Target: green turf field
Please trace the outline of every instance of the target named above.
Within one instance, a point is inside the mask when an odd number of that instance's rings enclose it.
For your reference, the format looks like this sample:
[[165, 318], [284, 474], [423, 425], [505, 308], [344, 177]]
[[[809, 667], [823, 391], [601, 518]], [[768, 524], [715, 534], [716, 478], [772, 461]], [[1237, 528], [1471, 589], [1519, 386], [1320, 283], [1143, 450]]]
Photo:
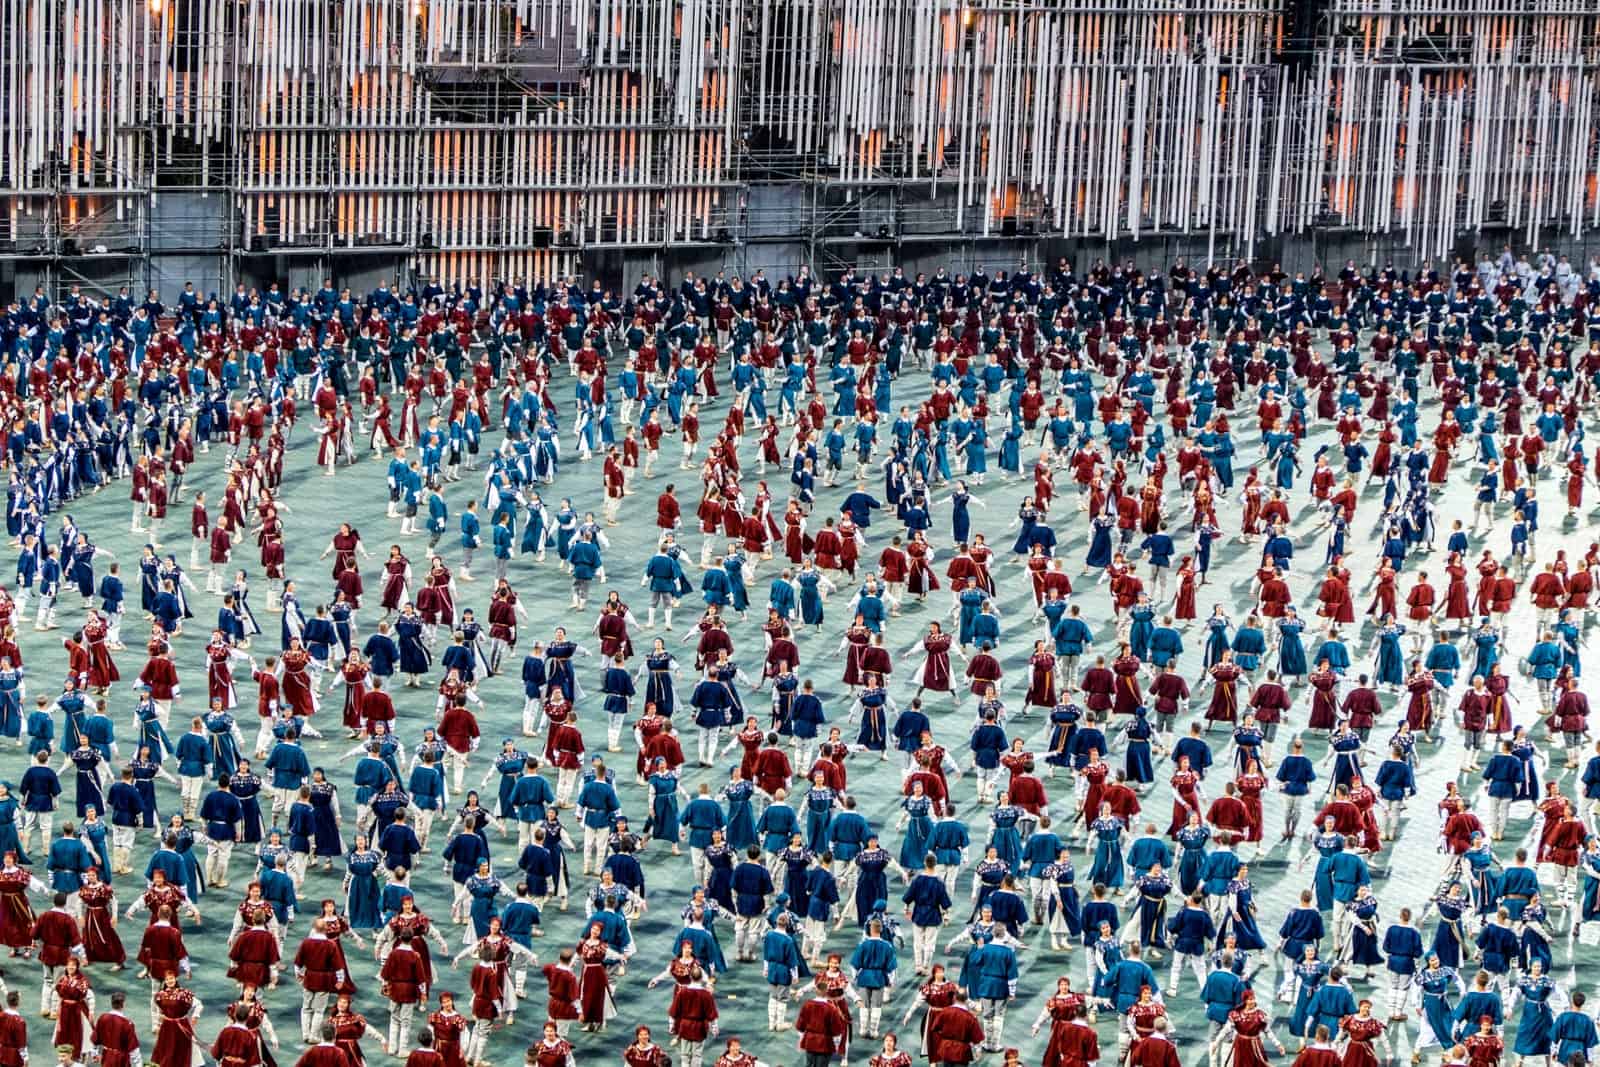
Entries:
[[[398, 521], [385, 518], [384, 460], [368, 459], [327, 479], [314, 469], [315, 438], [303, 425], [293, 434], [284, 483], [289, 573], [298, 580], [306, 609], [331, 596], [327, 564], [317, 560], [339, 521], [355, 523], [374, 558], [363, 565], [369, 598], [360, 629], [363, 639], [374, 627], [379, 565], [391, 543], [401, 543], [420, 571], [426, 537], [398, 538]], [[580, 1064], [617, 1063], [635, 1024], [650, 1023], [664, 1041], [668, 988], [645, 990], [645, 979], [664, 964], [679, 924], [678, 911], [693, 880], [688, 854], [675, 858], [657, 843], [644, 856], [650, 890], [649, 909], [633, 926], [640, 953], [617, 989], [620, 1016], [603, 1035], [572, 1032]], [[1403, 905], [1419, 911], [1443, 871], [1433, 804], [1459, 763], [1453, 731], [1447, 727], [1445, 744], [1437, 750], [1424, 745], [1418, 797], [1397, 841], [1373, 865], [1385, 925]], [[986, 532], [1007, 561], [998, 570], [1006, 671], [1022, 671], [1037, 627], [1026, 622], [1032, 606], [1026, 573], [1004, 556], [1011, 540], [1004, 532], [1030, 483], [1005, 482], [994, 469], [977, 493], [985, 507], [973, 509], [974, 529]], [[668, 461], [658, 467], [654, 480], [638, 482], [623, 509], [621, 525], [608, 529], [607, 585], [620, 590], [641, 618], [647, 597], [638, 580], [654, 536], [654, 499], [662, 484], [677, 482], [686, 518], [695, 508], [691, 475]], [[139, 618], [135, 561], [144, 537], [129, 532], [128, 482], [119, 482], [68, 507], [79, 525], [120, 560], [131, 592], [120, 665], [125, 681], [137, 674], [145, 623]], [[245, 877], [246, 858], [235, 855], [231, 890], [210, 893], [200, 903], [205, 923], [184, 930], [194, 961], [194, 986], [208, 1008], [198, 1027], [208, 1044], [236, 990], [226, 978], [225, 935]], [[801, 1061], [792, 1033], [765, 1032], [766, 992], [760, 964], [742, 964], [717, 983], [723, 1034], [742, 1036], [746, 1048], [770, 1064], [792, 1067]], [[1051, 951], [1046, 933], [1029, 930], [1017, 1000], [1009, 1015], [1005, 1042], [1021, 1047], [1023, 1063], [1038, 1064], [1048, 1029], [1033, 1037], [1028, 1029], [1059, 974], [1068, 973], [1081, 988], [1084, 965], [1081, 949], [1067, 954]], [[557, 624], [587, 634], [594, 616], [569, 609], [569, 583], [552, 552], [544, 563], [514, 559], [510, 575], [532, 617], [521, 629], [523, 640], [546, 639]], [[1246, 613], [1260, 548], [1237, 543], [1238, 513], [1232, 500], [1218, 509], [1230, 539], [1217, 544], [1211, 583], [1200, 592], [1200, 616], [1220, 601], [1239, 619]], [[799, 635], [804, 677], [816, 679], [832, 721], [842, 721], [849, 707], [840, 683], [839, 643], [848, 591], [831, 599], [824, 632]], [[1305, 845], [1295, 842], [1252, 865], [1262, 926], [1270, 941], [1287, 906], [1309, 882], [1310, 869], [1296, 870]], [[899, 849], [896, 761], [851, 760], [850, 791], [892, 852]], [[204, 653], [219, 600], [202, 592], [193, 597], [197, 616], [175, 644], [185, 691], [173, 712], [174, 737], [204, 700]], [[510, 671], [481, 684], [484, 750], [475, 761], [472, 779], [481, 778], [500, 739], [520, 734], [521, 686], [514, 662]], [[1101, 652], [1113, 640], [1105, 590], [1077, 577], [1085, 549], [1085, 517], [1064, 500], [1054, 524]], [[60, 639], [82, 616], [75, 594], [63, 598], [62, 631], [45, 635], [24, 626], [19, 638], [26, 655], [30, 696], [55, 692], [66, 665]], [[353, 823], [348, 747], [333, 703], [318, 720], [328, 738], [306, 744], [313, 766], [324, 765], [344, 794], [346, 831]], [[1587, 514], [1582, 523], [1562, 523], [1559, 488], [1553, 477], [1544, 484], [1545, 526], [1537, 545], [1543, 559], [1562, 546], [1579, 556], [1592, 538]], [[1203, 1063], [1206, 1026], [1191, 976], [1170, 1005], [1185, 1064]], [[542, 493], [549, 505], [569, 495], [578, 509], [600, 511], [599, 459], [564, 464], [558, 481]], [[38, 966], [28, 961], [10, 960], [6, 967], [7, 982], [24, 993], [34, 1062], [50, 1063], [50, 1025], [36, 1017]], [[516, 1063], [542, 1023], [542, 982], [532, 981], [533, 1002], [492, 1043], [495, 1063]], [[453, 944], [459, 943], [461, 928], [447, 926], [449, 881], [440, 871], [437, 842], [413, 883], [424, 909], [445, 924]], [[1365, 493], [1351, 538], [1357, 586], [1375, 569], [1379, 541], [1372, 524], [1378, 509], [1377, 488]], [[946, 589], [922, 605], [910, 601], [888, 630], [888, 643], [898, 651], [919, 639], [927, 621], [949, 611]], [[580, 678], [591, 696], [579, 704], [579, 718], [592, 753], [604, 748], [604, 720], [598, 700], [600, 661], [593, 657], [579, 662]], [[394, 686], [401, 738], [409, 745], [433, 718], [434, 692]], [[293, 1058], [298, 1048], [298, 991], [288, 981], [269, 998], [283, 1045], [280, 1062]], [[251, 537], [234, 556], [253, 575], [256, 608], [266, 630], [251, 651], [259, 659], [277, 649], [277, 617], [264, 614], [264, 586]], [[572, 911], [546, 910], [541, 963], [578, 938], [581, 916], [576, 895]], [[1295, 593], [1310, 616], [1314, 574], [1324, 555], [1321, 537], [1304, 534], [1297, 542]], [[929, 707], [940, 740], [965, 762], [963, 747], [971, 713], [934, 699]], [[1470, 514], [1474, 474], [1460, 461], [1439, 503], [1440, 526]], [[371, 955], [354, 954], [361, 1008], [380, 1029], [388, 1022]], [[647, 813], [645, 791], [633, 784], [631, 737], [625, 737], [617, 782], [626, 813], [637, 830]], [[481, 470], [447, 487], [453, 526], [440, 548], [452, 564], [461, 556], [453, 524], [466, 500], [482, 491]], [[747, 621], [732, 623], [740, 659], [753, 677], [760, 666], [762, 612], [754, 611]], [[960, 811], [970, 822], [977, 858], [988, 829], [987, 812], [975, 803], [970, 777], [954, 788]], [[480, 553], [477, 584], [462, 585], [458, 607], [472, 607], [485, 620], [492, 567], [487, 547]], [[120, 974], [93, 974], [103, 1010], [113, 989], [136, 990], [134, 1018], [142, 1021], [143, 987], [132, 967]], [[1241, 408], [1235, 423], [1239, 477], [1260, 456], [1254, 419]], [[222, 449], [198, 460], [187, 484], [206, 489], [213, 504], [221, 498]], [[1562, 936], [1556, 946], [1559, 976], [1586, 986], [1600, 970], [1581, 963]], [[683, 724], [686, 790], [709, 778], [718, 789], [726, 778], [726, 765], [706, 771], [693, 766], [692, 729]], [[887, 1013], [897, 1021], [915, 995], [908, 930], [899, 984]], [[341, 872], [313, 869], [306, 881], [302, 901], [339, 896]], [[1511, 656], [1522, 656], [1531, 640], [1532, 608], [1523, 600], [1512, 617]], [[169, 548], [187, 560], [187, 496], [167, 522]], [[126, 684], [110, 696], [123, 746], [131, 737], [132, 694]], [[909, 700], [917, 656], [898, 657], [892, 692], [901, 704]], [[1531, 811], [1520, 805], [1500, 853], [1506, 860], [1531, 827]], [[1164, 824], [1170, 806], [1163, 765], [1158, 786], [1145, 799], [1146, 813]], [[498, 869], [508, 881], [515, 881], [515, 838], [494, 841]], [[1011, 725], [1037, 751], [1047, 738], [1037, 712]], [[890, 514], [875, 522], [869, 532], [869, 561], [898, 529]], [[1202, 637], [1197, 627], [1187, 632], [1183, 670], [1191, 679], [1197, 675]], [[942, 545], [939, 573], [948, 554], [949, 509], [937, 508], [931, 540]], [[1304, 482], [1293, 493], [1296, 522], [1305, 530], [1313, 524]], [[832, 514], [851, 484], [819, 491], [818, 515]], [[752, 599], [762, 606], [776, 563], [766, 563], [751, 584]], [[1370, 629], [1348, 639], [1362, 670], [1370, 667]], [[15, 781], [23, 771], [23, 756], [9, 751], [0, 756], [0, 775]], [[1519, 721], [1528, 722], [1534, 702], [1530, 684], [1518, 678]], [[1070, 800], [1070, 784], [1061, 777], [1047, 783], [1056, 812]], [[905, 380], [896, 387], [895, 404], [916, 401], [926, 383]], [[830, 935], [828, 949], [848, 954], [857, 939], [850, 929]], [[241, 686], [242, 724], [250, 736], [254, 688]], [[115, 880], [124, 907], [143, 886], [136, 877]], [[1275, 794], [1267, 799], [1268, 838], [1275, 839], [1281, 810]], [[140, 923], [125, 920], [120, 929], [131, 956], [137, 945]], [[1302, 688], [1290, 717], [1291, 727], [1305, 724], [1308, 699]], [[1392, 697], [1385, 697], [1388, 713], [1373, 736], [1379, 743], [1393, 726]], [[304, 918], [291, 928], [285, 955], [291, 955], [308, 924]], [[152, 842], [142, 835], [133, 866], [142, 873]], [[1325, 428], [1301, 452], [1306, 469], [1315, 446], [1332, 440]], [[464, 991], [467, 973], [447, 974], [440, 986]], [[679, 631], [696, 616], [694, 601], [686, 600], [678, 616]], [[686, 647], [681, 646], [686, 668], [679, 695], [687, 696], [693, 664]], [[1100, 1016], [1101, 1039], [1112, 1048], [1113, 1017]], [[1424, 433], [1431, 432], [1438, 406], [1428, 404], [1421, 419]], [[1508, 543], [1503, 527], [1486, 544], [1502, 554]], [[167, 810], [176, 803], [176, 788], [162, 784], [161, 799]], [[705, 415], [706, 426], [720, 422], [726, 407], [714, 406]], [[563, 369], [552, 389], [556, 396], [570, 393]], [[723, 947], [732, 956], [731, 923], [720, 928]], [[773, 472], [779, 507], [786, 495], [782, 473]], [[567, 815], [569, 833], [582, 835], [576, 817]], [[1399, 1044], [1409, 1054], [1415, 1024]], [[662, 459], [676, 458], [677, 446], [670, 441]], [[850, 1059], [861, 1062], [868, 1051], [859, 1045]], [[71, 776], [64, 775], [65, 800], [70, 804]], [[745, 455], [754, 454], [755, 437], [745, 440]], [[1359, 588], [1353, 592], [1362, 609], [1368, 597]], [[1214, 745], [1219, 756], [1225, 739], [1219, 731]], [[1089, 858], [1079, 853], [1080, 881]], [[971, 879], [964, 875], [960, 884], [963, 900]], [[1431, 569], [1442, 570], [1442, 555], [1434, 556]], [[1475, 780], [1463, 784], [1464, 791], [1477, 791]], [[1320, 742], [1308, 751], [1320, 760]], [[881, 478], [870, 489], [881, 495]], [[1268, 973], [1276, 980], [1276, 958]]]

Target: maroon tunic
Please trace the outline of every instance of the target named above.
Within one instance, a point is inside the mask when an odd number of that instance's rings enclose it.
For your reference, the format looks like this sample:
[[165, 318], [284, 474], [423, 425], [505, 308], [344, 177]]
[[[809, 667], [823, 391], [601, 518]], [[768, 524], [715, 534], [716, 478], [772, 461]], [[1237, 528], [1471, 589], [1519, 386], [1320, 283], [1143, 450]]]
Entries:
[[151, 1063], [164, 1067], [189, 1067], [194, 1059], [195, 1033], [190, 1015], [195, 1001], [194, 994], [185, 988], [159, 989], [154, 998], [159, 1020], [156, 1044], [150, 1058]]
[[127, 953], [112, 923], [113, 891], [111, 886], [101, 881], [91, 886], [85, 885], [80, 892], [80, 898], [84, 906], [83, 933], [86, 959], [92, 963], [106, 963], [119, 966], [125, 963]]
[[952, 684], [949, 653], [953, 642], [949, 635], [942, 633], [938, 635], [930, 635], [924, 639], [923, 644], [927, 657], [921, 681], [922, 688], [936, 692], [949, 692], [952, 688]]
[[101, 1050], [100, 1067], [129, 1067], [132, 1053], [141, 1046], [137, 1029], [131, 1020], [121, 1013], [109, 1011], [100, 1015], [93, 1027], [91, 1042]]
[[1244, 671], [1235, 664], [1228, 662], [1222, 662], [1212, 667], [1210, 671], [1214, 685], [1212, 698], [1205, 717], [1209, 721], [1224, 721], [1230, 723], [1236, 722], [1238, 712], [1237, 681]]

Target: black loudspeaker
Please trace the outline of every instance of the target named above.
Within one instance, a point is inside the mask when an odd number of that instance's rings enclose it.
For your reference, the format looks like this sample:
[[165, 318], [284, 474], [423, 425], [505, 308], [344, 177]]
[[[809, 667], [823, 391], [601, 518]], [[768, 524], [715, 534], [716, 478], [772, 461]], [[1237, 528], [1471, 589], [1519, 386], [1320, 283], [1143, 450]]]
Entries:
[[537, 249], [546, 249], [552, 246], [553, 232], [549, 226], [539, 226], [532, 229], [531, 242], [533, 247]]
[[1018, 233], [1018, 219], [1014, 216], [1007, 216], [1002, 218], [1002, 222], [1001, 233], [1003, 237], [1016, 237]]
[[1301, 71], [1309, 66], [1318, 42], [1319, 28], [1327, 16], [1330, 5], [1329, 0], [1297, 0], [1291, 4], [1286, 17], [1281, 49], [1274, 57], [1276, 63]]
[[281, 233], [281, 210], [278, 204], [274, 203], [262, 204], [260, 211], [261, 220], [259, 228], [269, 246], [277, 242]]
[[63, 238], [60, 244], [60, 254], [64, 256], [72, 257], [80, 255], [82, 251], [78, 240], [74, 238]]

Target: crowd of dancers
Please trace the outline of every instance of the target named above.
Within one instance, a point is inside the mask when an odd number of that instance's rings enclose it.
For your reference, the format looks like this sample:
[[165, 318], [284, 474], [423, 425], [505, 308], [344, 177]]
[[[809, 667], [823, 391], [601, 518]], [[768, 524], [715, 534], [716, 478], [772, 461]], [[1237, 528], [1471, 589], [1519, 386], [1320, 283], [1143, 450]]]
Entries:
[[[285, 291], [17, 300], [1, 318], [8, 533], [18, 553], [15, 582], [0, 592], [0, 735], [18, 746], [0, 788], [0, 941], [43, 968], [36, 1002], [63, 1065], [273, 1067], [286, 1039], [303, 1067], [360, 1067], [374, 1046], [414, 1067], [481, 1067], [520, 1012], [534, 1067], [620, 1057], [630, 1066], [972, 1062], [1262, 1067], [1276, 1050], [1301, 1067], [1369, 1067], [1402, 1052], [1451, 1067], [1588, 1062], [1600, 1041], [1583, 992], [1554, 973], [1600, 939], [1600, 761], [1580, 680], [1600, 545], [1588, 537], [1586, 428], [1600, 366], [1600, 270], [1506, 255], [1477, 263], [1304, 274], [1106, 264], [1001, 273], [644, 279], [629, 293], [572, 283]], [[384, 549], [283, 499], [285, 486], [315, 475], [388, 496]], [[137, 558], [116, 559], [74, 515], [107, 514], [93, 496], [126, 491]], [[217, 975], [207, 1043], [187, 945], [226, 926], [227, 981]], [[723, 1033], [726, 986], [747, 973], [766, 987], [765, 1033]], [[611, 1037], [621, 992], [665, 984], [668, 1023]], [[1437, 889], [1384, 881], [1406, 832], [1441, 855]], [[0, 1016], [0, 1067], [24, 1067], [34, 1002], [13, 989]], [[497, 676], [524, 696], [512, 737], [484, 742], [485, 692]], [[646, 911], [682, 922], [666, 953], [639, 952], [632, 931]], [[1038, 1056], [1007, 1045], [1008, 1007], [1026, 1003]], [[527, 605], [555, 589], [567, 624], [535, 632]], [[145, 993], [95, 995], [104, 973], [136, 965]], [[1248, 559], [1249, 588], [1207, 584], [1214, 566]], [[1257, 890], [1303, 883], [1297, 903], [1264, 914]], [[577, 939], [545, 938], [553, 910], [583, 915]], [[64, 679], [23, 666], [64, 643]]]

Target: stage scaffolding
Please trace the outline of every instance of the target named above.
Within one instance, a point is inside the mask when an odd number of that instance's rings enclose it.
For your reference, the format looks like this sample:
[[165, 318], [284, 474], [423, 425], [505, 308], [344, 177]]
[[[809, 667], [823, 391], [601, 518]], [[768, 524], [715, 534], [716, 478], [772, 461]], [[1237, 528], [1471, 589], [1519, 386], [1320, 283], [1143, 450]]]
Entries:
[[1449, 255], [1461, 234], [1503, 230], [1529, 243], [1555, 228], [1576, 238], [1599, 225], [1600, 0], [1189, 0], [33, 0], [0, 0], [0, 255], [63, 287], [98, 262], [125, 263], [127, 280], [147, 280], [160, 257], [215, 255], [224, 280], [262, 277], [290, 263], [329, 273], [397, 269], [453, 280], [561, 275], [621, 262], [731, 259], [763, 241], [818, 267], [959, 242], [1203, 238], [1208, 250], [1253, 253], [1275, 239], [1309, 233], [1380, 233], [1422, 255]]

